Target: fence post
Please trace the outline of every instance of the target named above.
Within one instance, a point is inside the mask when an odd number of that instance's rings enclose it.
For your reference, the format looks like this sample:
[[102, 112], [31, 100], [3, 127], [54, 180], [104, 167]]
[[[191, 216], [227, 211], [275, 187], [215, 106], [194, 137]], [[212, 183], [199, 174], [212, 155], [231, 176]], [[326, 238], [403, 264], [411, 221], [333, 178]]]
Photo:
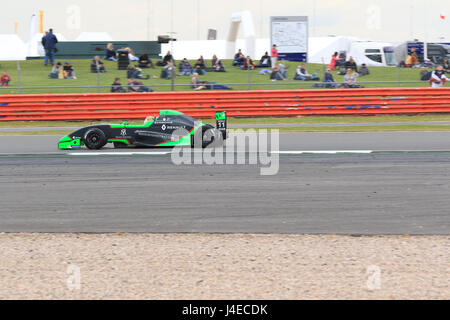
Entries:
[[398, 85], [397, 83], [398, 87], [401, 87], [400, 80], [400, 68], [398, 65], [397, 70], [397, 77]]
[[97, 91], [99, 94], [101, 89], [100, 86], [101, 85], [100, 74], [99, 69], [97, 69]]
[[17, 61], [17, 65], [18, 79], [17, 77], [18, 85], [18, 93], [20, 94], [22, 93], [21, 82], [21, 69], [19, 61]]
[[250, 60], [251, 59], [247, 58], [247, 63], [248, 79], [248, 90], [252, 89], [251, 88], [251, 84], [250, 83], [251, 79], [250, 66]]

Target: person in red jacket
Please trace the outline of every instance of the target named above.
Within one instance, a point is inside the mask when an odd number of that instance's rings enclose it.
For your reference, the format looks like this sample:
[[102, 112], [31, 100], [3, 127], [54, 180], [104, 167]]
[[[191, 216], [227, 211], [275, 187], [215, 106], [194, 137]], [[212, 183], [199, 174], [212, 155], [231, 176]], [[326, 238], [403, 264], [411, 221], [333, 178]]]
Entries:
[[271, 50], [271, 64], [272, 68], [275, 67], [279, 56], [278, 53], [278, 52], [276, 44], [274, 44]]
[[335, 70], [336, 66], [336, 62], [339, 61], [343, 60], [341, 59], [339, 59], [338, 56], [338, 52], [335, 52], [332, 57], [329, 65], [329, 69], [334, 70]]
[[2, 86], [8, 86], [8, 85], [11, 80], [11, 78], [5, 70], [3, 73], [3, 74], [0, 79], [1, 85]]

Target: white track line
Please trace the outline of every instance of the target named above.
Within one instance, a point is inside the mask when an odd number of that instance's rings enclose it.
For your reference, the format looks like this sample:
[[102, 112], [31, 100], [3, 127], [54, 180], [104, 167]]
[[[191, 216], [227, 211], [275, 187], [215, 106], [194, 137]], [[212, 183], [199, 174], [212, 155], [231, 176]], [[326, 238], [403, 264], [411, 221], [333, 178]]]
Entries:
[[[89, 152], [85, 153], [79, 152], [70, 152], [66, 154], [74, 156], [121, 156], [144, 155], [167, 155], [172, 153], [169, 151], [164, 151], [166, 152], [160, 151], [162, 152]], [[340, 153], [363, 154], [369, 154], [375, 152], [372, 150], [319, 150], [315, 151], [272, 151], [269, 153], [276, 154], [336, 154]]]
[[369, 154], [375, 152], [372, 150], [319, 150], [315, 151], [273, 151], [270, 153], [279, 154], [334, 154], [342, 153], [363, 154]]
[[86, 153], [78, 152], [73, 152], [67, 153], [68, 155], [77, 156], [101, 156], [105, 155], [110, 156], [117, 156], [144, 155], [166, 155], [172, 153], [169, 151], [165, 152], [90, 152]]

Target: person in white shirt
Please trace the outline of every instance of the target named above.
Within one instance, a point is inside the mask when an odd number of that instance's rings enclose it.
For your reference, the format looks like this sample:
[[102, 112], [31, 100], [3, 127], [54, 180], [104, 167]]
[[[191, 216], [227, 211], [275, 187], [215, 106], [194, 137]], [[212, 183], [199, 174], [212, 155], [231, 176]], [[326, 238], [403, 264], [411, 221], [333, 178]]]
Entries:
[[442, 65], [438, 65], [435, 71], [432, 72], [430, 80], [429, 80], [431, 87], [442, 87], [445, 85], [446, 81], [449, 81], [450, 79], [446, 77], [445, 72], [445, 71]]

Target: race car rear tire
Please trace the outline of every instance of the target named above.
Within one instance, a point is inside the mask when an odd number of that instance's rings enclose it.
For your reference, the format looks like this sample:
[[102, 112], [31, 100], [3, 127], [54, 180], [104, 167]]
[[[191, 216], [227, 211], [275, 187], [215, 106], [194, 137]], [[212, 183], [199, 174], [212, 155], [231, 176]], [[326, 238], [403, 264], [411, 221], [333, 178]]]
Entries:
[[[204, 125], [201, 129], [201, 131], [199, 130], [192, 135], [191, 136], [191, 148], [204, 148], [216, 146], [219, 144], [217, 143], [224, 140], [222, 139], [221, 138], [221, 133], [219, 130], [212, 126], [208, 125]], [[201, 139], [201, 144], [196, 141], [200, 141]]]
[[202, 138], [203, 136], [202, 143], [202, 148], [213, 147], [219, 146], [218, 145], [220, 140], [221, 132], [217, 129], [213, 127], [209, 128], [205, 126], [205, 127], [202, 128]]
[[96, 150], [100, 149], [107, 143], [107, 139], [105, 133], [101, 130], [97, 128], [93, 128], [89, 130], [85, 133], [84, 139], [84, 143], [88, 149], [92, 149]]

